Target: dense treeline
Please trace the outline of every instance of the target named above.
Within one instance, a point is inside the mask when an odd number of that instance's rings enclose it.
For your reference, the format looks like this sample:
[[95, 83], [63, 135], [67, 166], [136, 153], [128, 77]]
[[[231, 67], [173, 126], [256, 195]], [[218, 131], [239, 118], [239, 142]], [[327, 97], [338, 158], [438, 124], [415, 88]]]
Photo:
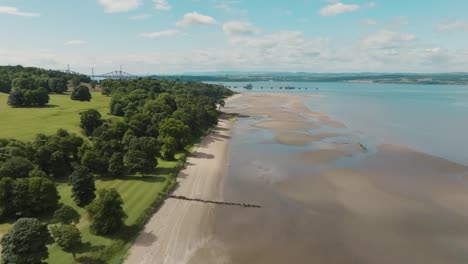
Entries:
[[[107, 80], [102, 82], [103, 93], [112, 96], [109, 113], [122, 117], [104, 121], [101, 115], [95, 108], [80, 112], [80, 126], [88, 140], [60, 129], [53, 135], [38, 134], [33, 141], [27, 142], [11, 139], [0, 139], [0, 222], [4, 219], [18, 219], [15, 224], [1, 240], [3, 263], [40, 263], [48, 257], [47, 246], [54, 241], [63, 251], [71, 253], [76, 261], [76, 255], [82, 244], [80, 231], [74, 224], [79, 223], [80, 215], [72, 207], [59, 204], [60, 195], [56, 186], [56, 181], [68, 181], [71, 186], [71, 195], [78, 207], [85, 207], [90, 223], [91, 233], [98, 235], [107, 235], [120, 231], [127, 216], [123, 208], [123, 199], [115, 189], [96, 189], [95, 181], [96, 177], [111, 177], [116, 178], [131, 174], [142, 175], [152, 173], [156, 167], [158, 158], [173, 159], [177, 152], [184, 151], [187, 145], [216, 124], [220, 113], [217, 109], [217, 105], [224, 105], [223, 98], [233, 93], [221, 86], [198, 83], [181, 83], [148, 79], [126, 81], [115, 81]], [[42, 216], [52, 217], [49, 227], [35, 219]]]
[[74, 201], [80, 206], [88, 206], [95, 197], [94, 177], [119, 177], [129, 174], [148, 174], [154, 171], [159, 157], [169, 160], [173, 159], [176, 153], [184, 150], [187, 145], [217, 123], [218, 114], [217, 105], [221, 103], [223, 98], [233, 93], [221, 86], [198, 83], [182, 83], [161, 81], [150, 79], [125, 81], [103, 81], [104, 93], [112, 96], [110, 111], [113, 115], [124, 117], [119, 119], [103, 120], [99, 112], [93, 109], [82, 112], [79, 121], [84, 133], [90, 140], [86, 141], [81, 137], [59, 129], [55, 135], [38, 134], [32, 142], [24, 142], [12, 139], [0, 139], [0, 217], [12, 218], [40, 216], [46, 214], [50, 215], [57, 209], [59, 196], [54, 184], [54, 180], [70, 179]]
[[82, 75], [69, 74], [58, 71], [46, 70], [32, 67], [12, 66], [0, 66], [0, 92], [5, 93], [10, 93], [8, 104], [13, 107], [41, 106], [46, 105], [49, 101], [48, 93], [54, 93], [61, 94], [67, 91], [67, 85], [70, 80], [73, 85], [77, 86], [82, 82], [88, 83], [91, 81], [88, 76]]

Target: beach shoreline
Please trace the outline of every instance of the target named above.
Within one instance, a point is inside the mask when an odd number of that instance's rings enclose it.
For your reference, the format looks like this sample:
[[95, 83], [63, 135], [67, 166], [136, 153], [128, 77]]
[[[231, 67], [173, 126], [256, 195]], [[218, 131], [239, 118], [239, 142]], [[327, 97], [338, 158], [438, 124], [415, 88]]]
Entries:
[[[168, 198], [157, 212], [153, 215], [135, 241], [130, 250], [125, 263], [132, 264], [158, 263], [167, 264], [189, 262], [193, 255], [210, 239], [211, 227], [210, 223], [215, 205], [172, 199]], [[193, 198], [217, 201], [222, 201], [223, 181], [225, 167], [228, 161], [227, 157], [231, 132], [234, 120], [221, 117], [216, 127], [193, 149], [192, 154], [187, 158], [187, 167], [178, 174], [178, 186], [172, 194]], [[243, 96], [238, 94], [226, 99], [226, 105], [231, 100]]]
[[[225, 113], [241, 115], [238, 121], [221, 119], [218, 126], [203, 141], [188, 160], [188, 167], [179, 175], [180, 185], [174, 194], [199, 199], [235, 202], [250, 202], [262, 205], [261, 209], [242, 209], [169, 199], [151, 219], [132, 247], [126, 263], [200, 264], [215, 263], [284, 263], [288, 261], [299, 263], [349, 263], [350, 258], [359, 261], [354, 263], [393, 263], [408, 258], [414, 263], [439, 263], [468, 258], [464, 253], [454, 253], [453, 248], [463, 247], [462, 239], [451, 234], [452, 227], [468, 234], [468, 226], [461, 224], [468, 220], [467, 194], [459, 179], [468, 172], [467, 167], [402, 146], [392, 144], [363, 147], [362, 138], [352, 134], [341, 121], [307, 108], [303, 101], [312, 95], [247, 93], [236, 95], [226, 100]], [[424, 224], [425, 232], [407, 232], [415, 228], [414, 223]], [[396, 253], [383, 259], [379, 252], [388, 248]], [[440, 229], [430, 221], [425, 223], [428, 214], [446, 229]], [[418, 244], [418, 251], [408, 251], [408, 243]], [[371, 252], [367, 251], [370, 246], [376, 249]], [[338, 254], [328, 254], [334, 250]]]

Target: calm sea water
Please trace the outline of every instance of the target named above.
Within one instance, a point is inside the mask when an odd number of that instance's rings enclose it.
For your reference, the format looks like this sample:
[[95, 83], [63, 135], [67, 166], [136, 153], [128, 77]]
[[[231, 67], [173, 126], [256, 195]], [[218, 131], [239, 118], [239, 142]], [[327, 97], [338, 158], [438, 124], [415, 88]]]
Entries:
[[[317, 94], [321, 96], [306, 99], [305, 103], [311, 110], [324, 113], [336, 120], [345, 123], [349, 130], [359, 134], [376, 143], [389, 143], [405, 145], [426, 153], [448, 159], [468, 166], [468, 86], [428, 85], [381, 84], [361, 83], [308, 83], [252, 82], [253, 87], [251, 91], [242, 88], [249, 83], [229, 82], [223, 84], [238, 92], [261, 92]], [[288, 86], [297, 88], [293, 90], [284, 90]]]

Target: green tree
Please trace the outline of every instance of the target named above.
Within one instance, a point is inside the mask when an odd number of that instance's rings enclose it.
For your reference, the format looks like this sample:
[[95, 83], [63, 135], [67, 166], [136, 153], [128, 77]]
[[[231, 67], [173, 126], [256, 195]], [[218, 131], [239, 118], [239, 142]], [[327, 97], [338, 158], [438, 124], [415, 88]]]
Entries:
[[67, 224], [62, 224], [55, 226], [51, 227], [51, 232], [54, 239], [58, 246], [64, 251], [72, 254], [75, 261], [76, 261], [76, 254], [82, 244], [81, 238], [81, 234], [77, 227], [73, 225]]
[[80, 126], [85, 132], [87, 136], [88, 136], [92, 135], [93, 131], [97, 128], [103, 124], [103, 120], [102, 120], [100, 112], [95, 109], [89, 109], [80, 113]]
[[68, 87], [67, 86], [67, 82], [65, 79], [55, 78], [50, 78], [49, 81], [49, 91], [59, 94], [61, 94], [67, 91]]
[[21, 91], [12, 91], [9, 95], [8, 99], [7, 104], [12, 107], [20, 107], [24, 106], [25, 102], [25, 99], [23, 91], [19, 90]]
[[2, 177], [21, 178], [25, 178], [29, 176], [30, 170], [31, 172], [34, 168], [33, 164], [27, 159], [22, 157], [12, 157], [0, 165], [0, 178]]
[[90, 92], [87, 86], [82, 85], [78, 85], [80, 86], [74, 88], [72, 94], [71, 93], [71, 98], [72, 100], [85, 101], [91, 101], [92, 97]]
[[158, 139], [162, 144], [167, 137], [174, 139], [175, 143], [175, 148], [178, 150], [182, 150], [190, 141], [190, 128], [181, 121], [174, 118], [167, 118], [160, 122], [159, 127], [159, 135]]
[[43, 214], [49, 212], [51, 212], [57, 208], [60, 197], [54, 182], [47, 178], [29, 178], [29, 189], [30, 197], [32, 198], [31, 203], [31, 211], [36, 214]]
[[36, 168], [32, 170], [29, 173], [29, 177], [32, 178], [49, 178], [49, 176], [42, 170], [38, 168]]
[[108, 161], [105, 156], [101, 155], [98, 151], [93, 148], [93, 149], [86, 150], [81, 159], [81, 162], [82, 166], [87, 167], [92, 173], [99, 174], [105, 174], [107, 171], [108, 165]]
[[32, 204], [31, 202], [33, 198], [29, 190], [29, 179], [24, 178], [20, 178], [13, 181], [10, 198], [9, 205], [8, 213], [10, 216], [15, 218], [20, 217], [31, 216], [31, 211]]
[[11, 82], [7, 79], [0, 79], [0, 92], [3, 93], [10, 93], [11, 89]]
[[123, 162], [123, 158], [124, 158], [123, 154], [119, 152], [115, 152], [111, 157], [109, 161], [109, 165], [108, 170], [109, 174], [114, 177], [120, 177], [124, 175], [125, 175], [126, 172], [125, 167]]
[[167, 136], [163, 138], [160, 138], [160, 143], [162, 144], [161, 149], [161, 154], [164, 159], [169, 160], [173, 160], [177, 150], [177, 145], [176, 141], [173, 137]]
[[66, 205], [62, 205], [62, 207], [61, 207], [54, 212], [54, 220], [59, 223], [66, 224], [77, 224], [80, 220], [80, 216], [78, 212], [70, 206]]
[[95, 193], [96, 189], [95, 184], [95, 180], [89, 169], [80, 165], [70, 176], [70, 182], [72, 186], [72, 196], [78, 206], [82, 207], [88, 205], [95, 197]]
[[159, 145], [156, 139], [151, 137], [142, 137], [138, 138], [132, 138], [129, 143], [127, 152], [124, 157], [124, 165], [133, 173], [138, 173], [145, 174], [150, 173], [154, 170], [157, 165], [157, 161], [156, 158], [159, 153]]
[[78, 87], [81, 83], [81, 78], [79, 76], [75, 76], [71, 79], [73, 87]]
[[30, 78], [19, 77], [12, 80], [12, 89], [15, 90], [32, 90], [36, 88], [34, 79]]
[[90, 229], [94, 234], [103, 235], [110, 234], [115, 232], [119, 230], [124, 225], [124, 221], [127, 217], [127, 216], [123, 209], [123, 201], [119, 193], [114, 189], [103, 189], [98, 191], [98, 196], [86, 209], [90, 219], [91, 223]]
[[12, 205], [12, 197], [13, 179], [9, 178], [4, 178], [0, 179], [0, 216], [2, 217], [7, 216], [10, 214]]
[[33, 98], [33, 102], [32, 105], [39, 106], [43, 106], [49, 103], [50, 98], [48, 92], [45, 88], [41, 87], [37, 89], [32, 91]]
[[47, 245], [53, 242], [46, 225], [41, 223], [38, 219], [32, 218], [21, 218], [14, 225], [1, 240], [2, 248], [2, 256], [4, 264], [39, 264], [44, 263], [43, 260], [47, 259], [49, 255], [48, 252]]

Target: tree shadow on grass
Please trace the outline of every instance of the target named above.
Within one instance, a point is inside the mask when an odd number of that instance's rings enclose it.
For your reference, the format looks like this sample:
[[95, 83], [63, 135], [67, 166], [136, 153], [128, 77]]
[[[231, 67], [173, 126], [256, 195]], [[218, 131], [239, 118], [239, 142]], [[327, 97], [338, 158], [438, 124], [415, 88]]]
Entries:
[[112, 181], [116, 180], [127, 181], [134, 181], [153, 182], [162, 183], [166, 181], [166, 178], [161, 176], [147, 175], [149, 176], [128, 175], [130, 176], [125, 176], [116, 178], [104, 177], [99, 178], [100, 180], [105, 181]]
[[93, 257], [89, 256], [82, 256], [77, 259], [78, 263], [87, 264], [105, 264], [105, 262], [103, 260], [97, 259]]
[[77, 253], [80, 254], [82, 254], [94, 252], [101, 250], [105, 248], [105, 246], [101, 245], [93, 245], [89, 242], [85, 242], [87, 243], [82, 243], [78, 249], [77, 248]]

